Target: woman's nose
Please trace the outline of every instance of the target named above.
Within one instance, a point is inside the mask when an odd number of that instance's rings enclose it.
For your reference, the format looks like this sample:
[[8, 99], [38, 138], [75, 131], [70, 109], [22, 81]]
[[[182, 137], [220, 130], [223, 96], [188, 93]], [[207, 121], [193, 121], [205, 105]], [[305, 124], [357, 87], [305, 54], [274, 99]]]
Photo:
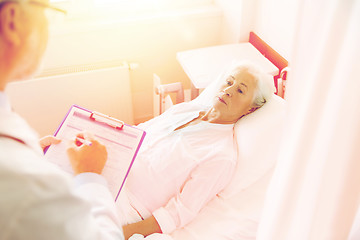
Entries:
[[229, 91], [228, 89], [224, 89], [223, 92], [223, 93], [229, 97], [233, 96], [232, 95]]

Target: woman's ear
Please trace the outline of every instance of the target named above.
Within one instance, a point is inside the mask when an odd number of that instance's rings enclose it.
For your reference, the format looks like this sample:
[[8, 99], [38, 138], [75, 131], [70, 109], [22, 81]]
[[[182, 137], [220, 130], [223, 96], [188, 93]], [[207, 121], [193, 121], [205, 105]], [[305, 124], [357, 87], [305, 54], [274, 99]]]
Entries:
[[259, 108], [260, 107], [251, 107], [248, 111], [247, 115], [248, 114], [249, 114], [253, 112]]
[[8, 46], [17, 46], [21, 44], [21, 31], [23, 27], [21, 23], [21, 9], [18, 3], [7, 3], [1, 8], [0, 13], [0, 26], [1, 34], [3, 35], [3, 39], [10, 45]]
[[253, 112], [259, 108], [260, 107], [253, 107], [249, 108], [247, 112], [245, 113], [247, 114], [242, 115], [239, 119]]

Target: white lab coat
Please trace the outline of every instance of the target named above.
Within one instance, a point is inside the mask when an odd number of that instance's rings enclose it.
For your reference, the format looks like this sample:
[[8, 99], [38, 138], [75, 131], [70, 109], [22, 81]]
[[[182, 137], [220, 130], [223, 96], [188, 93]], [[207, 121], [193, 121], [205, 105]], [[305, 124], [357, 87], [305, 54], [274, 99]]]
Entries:
[[120, 223], [115, 210], [114, 201], [106, 185], [105, 181], [100, 175], [89, 173], [81, 174], [74, 178], [75, 182], [55, 166], [45, 160], [38, 142], [38, 137], [22, 118], [7, 109], [4, 104], [0, 104], [0, 133], [22, 140], [25, 144], [10, 138], [0, 136], [0, 240], [16, 240], [20, 239], [33, 240], [61, 240], [120, 239], [124, 239]]

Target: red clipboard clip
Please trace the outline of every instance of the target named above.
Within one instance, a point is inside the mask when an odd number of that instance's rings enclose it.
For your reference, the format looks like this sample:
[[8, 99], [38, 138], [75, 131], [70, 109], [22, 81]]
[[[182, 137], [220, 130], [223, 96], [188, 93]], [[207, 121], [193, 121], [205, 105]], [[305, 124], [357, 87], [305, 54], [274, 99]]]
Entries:
[[120, 130], [123, 129], [124, 123], [124, 122], [109, 116], [105, 115], [101, 113], [96, 112], [92, 112], [90, 116], [90, 120], [91, 118], [92, 120], [104, 123], [110, 126]]

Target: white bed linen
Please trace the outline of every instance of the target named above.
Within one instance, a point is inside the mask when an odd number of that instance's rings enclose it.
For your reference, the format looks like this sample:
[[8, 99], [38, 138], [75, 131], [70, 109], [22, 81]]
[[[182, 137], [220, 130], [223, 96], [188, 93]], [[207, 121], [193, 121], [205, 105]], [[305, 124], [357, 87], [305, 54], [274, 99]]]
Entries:
[[[171, 235], [159, 234], [154, 234], [144, 239], [148, 240], [216, 240], [241, 240], [256, 239], [257, 228], [261, 217], [262, 208], [266, 193], [267, 186], [270, 181], [276, 163], [278, 148], [282, 135], [281, 129], [285, 112], [285, 101], [278, 96], [274, 95], [264, 106], [253, 113], [241, 119], [235, 126], [235, 136], [238, 147], [238, 155], [237, 164], [234, 175], [229, 185], [203, 208], [193, 221], [184, 227], [175, 231]], [[207, 101], [205, 97], [210, 97], [210, 95], [198, 99], [197, 103], [201, 102], [206, 103]], [[206, 94], [212, 89], [202, 92]]]
[[[238, 160], [234, 175], [229, 185], [203, 208], [193, 221], [184, 227], [173, 232], [170, 236], [165, 234], [154, 234], [147, 237], [146, 240], [242, 240], [256, 239], [257, 228], [260, 221], [262, 209], [267, 187], [270, 181], [276, 163], [278, 148], [282, 135], [280, 131], [285, 113], [285, 104], [284, 100], [275, 95], [261, 108], [240, 120], [235, 127], [235, 137], [238, 144]], [[131, 240], [143, 239], [138, 237]]]
[[270, 181], [276, 162], [279, 143], [282, 134], [278, 131], [281, 127], [285, 109], [284, 100], [274, 95], [262, 108], [244, 118], [238, 122], [235, 128], [235, 135], [238, 146], [238, 161], [234, 175], [229, 185], [214, 199], [208, 204], [192, 222], [183, 228], [176, 231], [171, 235], [174, 240], [228, 240], [230, 239], [235, 240], [256, 239], [257, 228], [260, 220], [267, 187]]

